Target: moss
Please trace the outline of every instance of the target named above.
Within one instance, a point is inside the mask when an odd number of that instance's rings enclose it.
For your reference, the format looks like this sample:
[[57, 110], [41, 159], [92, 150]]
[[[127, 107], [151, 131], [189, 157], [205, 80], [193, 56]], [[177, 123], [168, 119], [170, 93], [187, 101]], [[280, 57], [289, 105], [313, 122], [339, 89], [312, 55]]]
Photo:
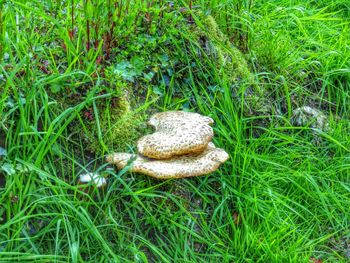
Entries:
[[193, 32], [199, 42], [204, 40], [204, 44], [206, 52], [214, 56], [216, 63], [217, 68], [219, 69], [223, 77], [229, 81], [234, 82], [243, 79], [253, 82], [253, 77], [249, 69], [246, 61], [243, 54], [236, 48], [232, 45], [226, 35], [223, 34], [215, 20], [212, 16], [208, 15], [198, 12], [198, 21], [200, 21], [200, 24], [194, 28]]
[[80, 86], [71, 93], [65, 94], [63, 91], [52, 95], [61, 103], [63, 109], [75, 106], [84, 101], [88, 93], [93, 92], [96, 99], [85, 106], [80, 112], [77, 118], [68, 126], [69, 138], [79, 144], [83, 140], [84, 151], [99, 154], [114, 150], [127, 150], [130, 145], [134, 145], [135, 141], [144, 133], [147, 126], [145, 123], [145, 117], [142, 111], [137, 110], [137, 101], [133, 101], [132, 84], [129, 84], [113, 73], [113, 68], [109, 69], [105, 67], [105, 73], [104, 78], [99, 84], [99, 86], [91, 86], [91, 83]]
[[272, 110], [267, 100], [267, 96], [266, 91], [257, 85], [253, 75], [250, 70], [247, 62], [244, 56], [239, 49], [233, 46], [230, 42], [227, 36], [223, 34], [215, 20], [212, 16], [203, 14], [202, 12], [197, 12], [196, 16], [197, 16], [198, 25], [193, 26], [191, 30], [194, 37], [199, 44], [212, 61], [215, 61], [215, 65], [220, 75], [219, 76], [225, 83], [229, 83], [232, 90], [232, 94], [235, 94], [238, 101], [243, 97], [239, 94], [243, 94], [245, 109], [245, 113], [248, 115], [267, 114]]
[[[134, 145], [136, 141], [143, 133], [145, 129], [145, 116], [132, 109], [128, 99], [124, 94], [121, 96], [111, 98], [98, 103], [94, 111], [93, 119], [87, 122], [84, 122], [84, 128], [81, 132], [81, 135], [87, 143], [86, 148], [91, 151], [98, 153], [114, 150], [123, 151], [127, 150], [129, 146]], [[91, 109], [89, 109], [89, 113], [91, 113]], [[98, 113], [96, 116], [96, 108]]]

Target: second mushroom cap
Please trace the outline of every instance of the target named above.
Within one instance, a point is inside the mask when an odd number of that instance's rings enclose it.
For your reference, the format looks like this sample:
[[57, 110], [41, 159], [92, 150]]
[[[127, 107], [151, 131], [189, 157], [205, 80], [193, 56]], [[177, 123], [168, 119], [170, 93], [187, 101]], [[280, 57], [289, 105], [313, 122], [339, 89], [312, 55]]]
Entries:
[[218, 148], [217, 149], [213, 143], [209, 143], [206, 149], [200, 154], [190, 154], [181, 156], [177, 156], [166, 160], [160, 160], [148, 158], [140, 155], [136, 155], [125, 153], [118, 153], [112, 154], [107, 157], [108, 162], [115, 165], [120, 169], [124, 168], [128, 165], [129, 161], [132, 161], [130, 171], [144, 174], [160, 179], [171, 179], [191, 177], [208, 174], [215, 171], [223, 163], [230, 157], [223, 149]]
[[206, 149], [214, 134], [211, 126], [214, 122], [212, 118], [195, 113], [179, 111], [169, 111], [167, 112], [157, 113], [151, 117], [149, 124], [155, 128], [155, 132], [152, 134], [144, 136], [138, 141], [137, 146], [139, 153], [147, 157], [157, 159], [167, 159], [176, 156], [188, 154], [194, 154], [203, 152]]

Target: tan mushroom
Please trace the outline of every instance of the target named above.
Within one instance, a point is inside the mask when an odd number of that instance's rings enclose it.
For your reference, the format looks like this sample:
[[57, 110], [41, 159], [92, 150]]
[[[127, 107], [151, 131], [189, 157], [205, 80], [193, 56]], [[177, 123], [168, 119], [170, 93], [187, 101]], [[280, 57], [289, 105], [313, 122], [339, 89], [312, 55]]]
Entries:
[[107, 162], [116, 165], [118, 169], [122, 169], [126, 167], [131, 160], [131, 166], [130, 171], [147, 175], [160, 179], [172, 179], [198, 176], [208, 174], [215, 171], [223, 163], [230, 157], [223, 149], [218, 148], [217, 149], [213, 143], [209, 143], [206, 149], [201, 154], [190, 154], [181, 156], [177, 156], [170, 159], [160, 160], [148, 158], [141, 155], [122, 153], [117, 153], [107, 156]]
[[214, 123], [213, 119], [209, 117], [203, 116], [197, 113], [178, 111], [169, 111], [167, 112], [157, 113], [151, 117], [149, 124], [155, 128], [155, 132], [152, 134], [144, 136], [138, 141], [137, 146], [139, 153], [145, 156], [156, 159], [165, 159], [186, 154], [191, 154], [200, 153], [206, 149], [214, 134], [212, 127], [209, 126]]

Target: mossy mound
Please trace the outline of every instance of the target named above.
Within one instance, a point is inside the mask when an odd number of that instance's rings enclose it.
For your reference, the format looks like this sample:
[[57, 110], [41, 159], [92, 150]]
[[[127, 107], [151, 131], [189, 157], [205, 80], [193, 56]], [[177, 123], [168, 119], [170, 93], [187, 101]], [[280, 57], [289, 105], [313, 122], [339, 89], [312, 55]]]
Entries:
[[215, 63], [219, 71], [225, 79], [231, 82], [236, 82], [242, 79], [253, 82], [253, 76], [249, 70], [248, 65], [244, 56], [239, 50], [232, 45], [226, 35], [223, 34], [215, 20], [212, 16], [201, 13], [197, 13], [199, 23], [194, 28], [193, 32], [196, 37], [197, 41], [202, 45], [204, 51], [211, 57], [215, 59]]
[[88, 107], [81, 112], [80, 117], [81, 121], [78, 129], [80, 129], [79, 133], [86, 143], [86, 149], [95, 153], [108, 152], [112, 150], [125, 151], [132, 145], [134, 145], [136, 140], [141, 136], [146, 128], [145, 120], [146, 116], [132, 108], [136, 107], [128, 96], [130, 89], [128, 90], [124, 89], [120, 90], [113, 95], [104, 99], [99, 100], [94, 104]]
[[[133, 96], [133, 87], [116, 75], [106, 74], [104, 79], [98, 85], [93, 86], [88, 83], [78, 87], [72, 93], [63, 95], [63, 92], [51, 94], [62, 106], [65, 109], [84, 103], [86, 104], [80, 111], [75, 120], [71, 122], [68, 128], [69, 138], [79, 144], [82, 142], [84, 146], [84, 151], [101, 154], [115, 150], [122, 151], [126, 151], [130, 145], [134, 145], [136, 140], [143, 134], [147, 126], [145, 123], [146, 118], [145, 113], [137, 109], [138, 101], [132, 100]], [[87, 100], [91, 95], [93, 99]]]
[[[225, 83], [229, 85], [232, 96], [237, 98], [237, 103], [240, 104], [243, 98], [244, 108], [244, 113], [247, 115], [256, 115], [269, 114], [271, 111], [271, 106], [267, 99], [267, 92], [257, 84], [245, 58], [243, 53], [230, 42], [228, 38], [220, 29], [214, 18], [210, 15], [206, 15], [201, 12], [195, 12], [195, 19], [196, 23], [190, 27], [188, 31], [193, 39], [201, 48], [198, 52], [198, 57], [201, 58], [204, 64], [209, 62], [214, 64], [216, 69], [214, 70], [219, 73], [220, 84]], [[202, 54], [203, 51], [205, 55]]]
[[82, 136], [87, 143], [87, 149], [94, 152], [101, 152], [102, 150], [106, 152], [113, 150], [124, 151], [128, 150], [129, 146], [134, 145], [136, 140], [141, 136], [146, 125], [144, 124], [145, 116], [142, 115], [131, 109], [129, 102], [126, 97], [114, 98], [110, 101], [120, 101], [117, 105], [108, 101], [103, 105], [98, 105], [99, 110], [98, 119], [94, 117], [94, 119], [84, 124], [84, 128], [82, 132]]
[[[103, 66], [102, 74], [105, 87], [100, 89], [111, 95], [103, 99], [96, 100], [95, 104], [89, 105], [81, 112], [79, 122], [75, 123], [73, 129], [86, 144], [85, 148], [92, 152], [99, 153], [113, 150], [120, 151], [127, 151], [130, 146], [135, 145], [136, 140], [146, 133], [146, 116], [134, 109], [150, 95], [152, 99], [159, 98], [161, 103], [162, 98], [172, 97], [172, 105], [167, 106], [181, 108], [177, 103], [196, 108], [196, 100], [193, 91], [193, 85], [208, 87], [207, 92], [213, 97], [223, 96], [223, 86], [229, 87], [229, 93], [236, 99], [238, 107], [244, 106], [244, 115], [267, 115], [272, 111], [267, 99], [266, 92], [256, 84], [255, 80], [243, 53], [231, 43], [226, 35], [221, 31], [214, 18], [201, 12], [195, 12], [193, 16], [196, 23], [189, 23], [189, 14], [179, 15], [171, 28], [163, 24], [159, 24], [159, 29], [145, 34], [140, 34], [129, 39], [128, 43], [120, 47], [113, 56], [113, 60]], [[132, 101], [132, 97], [137, 97], [140, 101]], [[218, 87], [211, 91], [211, 87]]]

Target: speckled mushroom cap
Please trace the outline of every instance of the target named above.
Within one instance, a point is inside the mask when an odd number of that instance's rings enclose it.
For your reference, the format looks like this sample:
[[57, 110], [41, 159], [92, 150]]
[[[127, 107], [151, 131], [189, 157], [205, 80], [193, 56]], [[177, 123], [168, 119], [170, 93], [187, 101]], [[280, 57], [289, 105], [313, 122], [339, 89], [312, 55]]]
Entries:
[[215, 171], [223, 163], [229, 158], [229, 155], [222, 149], [215, 147], [213, 143], [209, 143], [206, 149], [200, 154], [190, 154], [181, 156], [177, 156], [170, 159], [160, 160], [148, 158], [140, 155], [124, 153], [117, 153], [107, 156], [107, 162], [116, 165], [118, 169], [123, 169], [128, 164], [129, 160], [133, 160], [130, 171], [137, 173], [141, 173], [159, 179], [171, 179], [191, 177], [208, 174]]
[[209, 126], [214, 123], [213, 119], [209, 117], [203, 116], [197, 113], [178, 111], [170, 111], [166, 112], [158, 113], [152, 116], [148, 123], [155, 128], [155, 132], [152, 134], [144, 136], [138, 141], [137, 146], [139, 153], [145, 156], [156, 159], [167, 159], [176, 156], [198, 153], [204, 151], [214, 135], [212, 127]]

